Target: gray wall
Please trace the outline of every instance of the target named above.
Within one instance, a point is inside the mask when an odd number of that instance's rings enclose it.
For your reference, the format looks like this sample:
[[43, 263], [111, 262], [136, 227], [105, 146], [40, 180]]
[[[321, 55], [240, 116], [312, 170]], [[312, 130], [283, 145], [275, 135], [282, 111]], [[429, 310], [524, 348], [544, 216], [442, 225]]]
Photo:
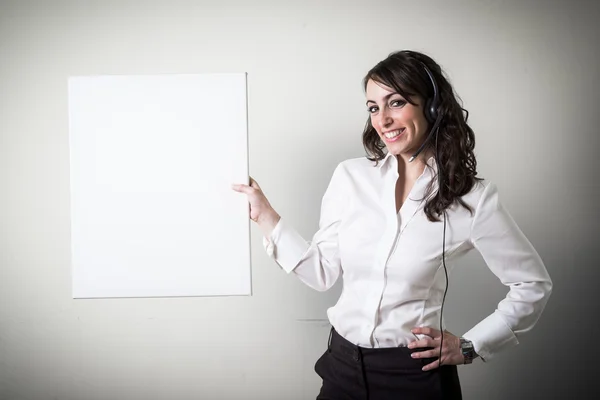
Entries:
[[[599, 359], [597, 322], [599, 269], [593, 257], [599, 235], [597, 206], [599, 67], [600, 7], [592, 1], [320, 1], [0, 1], [0, 400], [308, 399], [315, 398], [320, 382], [312, 367], [327, 343], [326, 309], [335, 302], [341, 285], [325, 293], [314, 292], [280, 270], [263, 252], [259, 229], [252, 227], [253, 297], [236, 297], [86, 300], [71, 300], [69, 222], [69, 160], [66, 83], [69, 75], [228, 72], [248, 71], [250, 170], [279, 212], [309, 238], [317, 228], [320, 200], [336, 164], [344, 159], [364, 155], [360, 138], [366, 115], [360, 80], [367, 70], [391, 51], [405, 48], [426, 51], [442, 64], [470, 112], [481, 176], [497, 183], [504, 203], [544, 259], [556, 287], [540, 323], [515, 347], [489, 362], [459, 368], [466, 399], [575, 398], [592, 385], [593, 366]], [[448, 329], [459, 335], [491, 312], [507, 291], [487, 269], [479, 255], [472, 252], [451, 279], [446, 312]], [[222, 137], [222, 148], [206, 151], [228, 151], [228, 137]]]

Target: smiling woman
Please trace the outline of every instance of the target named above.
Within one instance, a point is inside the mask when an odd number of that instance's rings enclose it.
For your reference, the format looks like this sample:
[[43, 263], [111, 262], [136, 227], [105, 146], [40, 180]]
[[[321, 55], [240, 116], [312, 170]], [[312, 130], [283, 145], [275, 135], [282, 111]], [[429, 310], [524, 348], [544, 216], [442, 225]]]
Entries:
[[[339, 164], [323, 197], [319, 229], [308, 243], [273, 208], [256, 182], [234, 185], [234, 189], [247, 195], [250, 206], [250, 216], [263, 231], [266, 250], [283, 269], [316, 290], [327, 290], [342, 276], [344, 288], [338, 302], [327, 311], [332, 327], [327, 349], [314, 366], [323, 382], [317, 399], [462, 399], [456, 365], [471, 363], [476, 357], [488, 361], [501, 351], [518, 343], [518, 337], [535, 325], [544, 309], [552, 289], [552, 282], [539, 255], [501, 204], [495, 184], [477, 177], [473, 132], [467, 123], [467, 116], [439, 65], [428, 56], [414, 51], [400, 51], [390, 55], [368, 72], [363, 81], [369, 115], [363, 134], [366, 157], [343, 161]], [[442, 327], [443, 308], [451, 265], [447, 269], [446, 260], [455, 260], [474, 248], [479, 251], [490, 269], [510, 291], [490, 315], [460, 337], [446, 331]]]
[[[380, 62], [367, 73], [363, 82], [367, 97], [367, 105], [370, 116], [363, 132], [363, 143], [370, 159], [377, 162], [385, 158], [384, 147], [389, 153], [401, 157], [405, 162], [422, 152], [433, 157], [434, 145], [437, 144], [436, 162], [439, 168], [438, 182], [443, 190], [438, 192], [435, 197], [431, 198], [432, 188], [428, 188], [425, 197], [430, 198], [425, 205], [424, 211], [431, 221], [439, 220], [438, 215], [455, 202], [469, 208], [460, 198], [469, 192], [478, 180], [476, 169], [477, 164], [474, 154], [475, 139], [474, 134], [467, 122], [468, 114], [460, 105], [452, 87], [443, 74], [440, 66], [432, 59], [424, 54], [412, 51], [399, 51]], [[437, 130], [429, 129], [437, 123]], [[435, 143], [431, 141], [435, 134]], [[396, 130], [401, 135], [395, 136]]]

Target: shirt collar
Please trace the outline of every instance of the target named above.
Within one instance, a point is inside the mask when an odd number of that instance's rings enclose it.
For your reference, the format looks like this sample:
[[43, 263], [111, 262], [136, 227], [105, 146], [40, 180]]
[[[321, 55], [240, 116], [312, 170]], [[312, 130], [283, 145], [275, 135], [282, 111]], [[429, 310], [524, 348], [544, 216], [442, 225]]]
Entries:
[[377, 167], [380, 171], [382, 169], [384, 165], [385, 165], [390, 161], [388, 160], [394, 156], [392, 154], [388, 152], [382, 160], [380, 160], [380, 162]]
[[[390, 159], [394, 157], [391, 153], [388, 152], [385, 156], [379, 163], [377, 167], [379, 170], [383, 170], [384, 165], [386, 165], [390, 163]], [[426, 160], [426, 164], [433, 169], [434, 172], [437, 172], [437, 164], [435, 160], [435, 157], [431, 156]]]

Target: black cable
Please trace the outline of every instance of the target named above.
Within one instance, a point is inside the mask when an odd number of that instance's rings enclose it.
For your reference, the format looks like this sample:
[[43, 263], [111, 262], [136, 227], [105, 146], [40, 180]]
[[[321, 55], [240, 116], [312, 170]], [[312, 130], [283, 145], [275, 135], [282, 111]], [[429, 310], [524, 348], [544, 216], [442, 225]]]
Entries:
[[442, 304], [441, 306], [440, 321], [441, 342], [440, 345], [440, 368], [442, 364], [442, 357], [443, 337], [444, 339], [443, 332], [442, 321], [444, 304], [448, 288], [448, 272], [445, 263], [445, 247], [446, 225], [446, 212], [444, 209], [444, 216], [443, 239], [443, 244], [442, 263], [444, 268], [445, 276], [445, 287]]
[[[442, 255], [442, 264], [444, 269], [445, 275], [445, 288], [441, 307], [440, 316], [440, 332], [441, 336], [439, 362], [439, 367], [443, 366], [442, 365], [442, 351], [444, 335], [443, 324], [443, 312], [445, 300], [448, 288], [448, 273], [447, 268], [445, 262], [445, 244], [447, 220], [446, 215], [446, 211], [444, 208], [443, 213], [443, 232]], [[442, 166], [439, 157], [439, 152], [438, 141], [439, 133], [436, 126], [435, 139], [436, 162], [438, 170], [438, 195], [441, 199], [441, 191], [443, 186], [442, 175]]]

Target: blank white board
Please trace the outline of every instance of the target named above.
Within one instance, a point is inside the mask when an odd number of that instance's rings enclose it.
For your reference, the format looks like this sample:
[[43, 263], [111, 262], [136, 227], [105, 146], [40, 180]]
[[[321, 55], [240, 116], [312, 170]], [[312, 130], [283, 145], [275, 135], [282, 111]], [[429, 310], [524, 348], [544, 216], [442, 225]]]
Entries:
[[208, 74], [69, 77], [68, 84], [71, 195], [72, 283], [73, 298], [147, 297], [183, 296], [248, 295], [251, 291], [248, 202], [245, 195], [232, 191], [231, 183], [248, 183], [247, 109], [246, 74]]

